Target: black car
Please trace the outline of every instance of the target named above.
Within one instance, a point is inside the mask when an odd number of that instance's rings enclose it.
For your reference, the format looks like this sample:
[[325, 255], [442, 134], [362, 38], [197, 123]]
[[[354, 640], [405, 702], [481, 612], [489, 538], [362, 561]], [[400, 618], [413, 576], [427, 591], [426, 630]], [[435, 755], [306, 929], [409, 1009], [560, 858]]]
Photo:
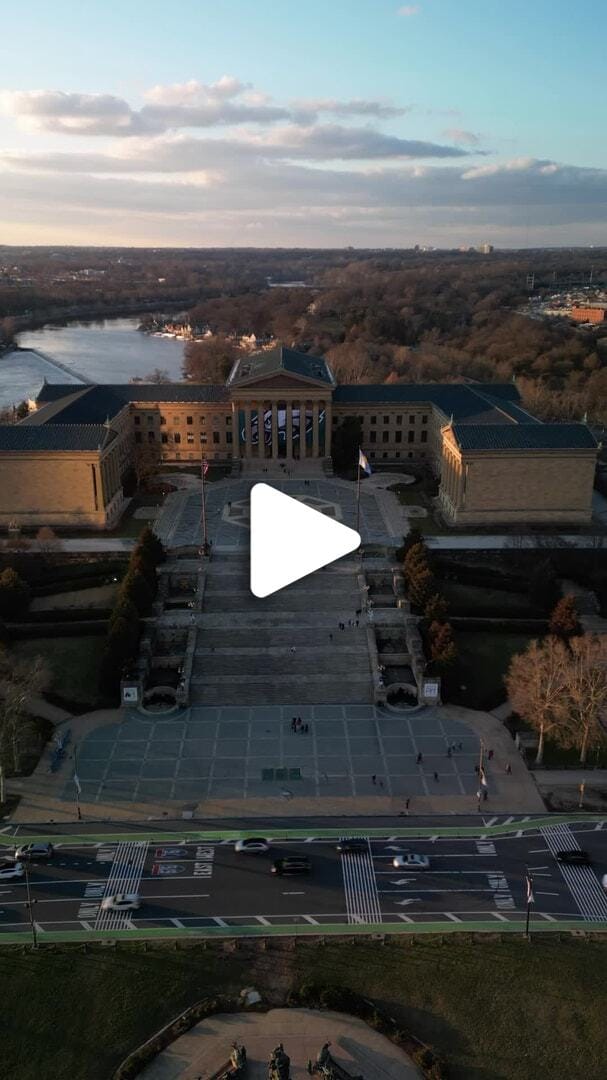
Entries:
[[311, 869], [311, 862], [309, 858], [305, 856], [287, 856], [274, 861], [271, 868], [271, 873], [281, 876], [310, 873]]
[[573, 849], [571, 850], [564, 850], [557, 852], [556, 858], [559, 863], [578, 865], [590, 866], [592, 861], [589, 855], [586, 851], [579, 849]]
[[342, 854], [349, 854], [368, 853], [369, 850], [367, 841], [363, 839], [351, 838], [340, 840], [336, 846], [336, 850]]

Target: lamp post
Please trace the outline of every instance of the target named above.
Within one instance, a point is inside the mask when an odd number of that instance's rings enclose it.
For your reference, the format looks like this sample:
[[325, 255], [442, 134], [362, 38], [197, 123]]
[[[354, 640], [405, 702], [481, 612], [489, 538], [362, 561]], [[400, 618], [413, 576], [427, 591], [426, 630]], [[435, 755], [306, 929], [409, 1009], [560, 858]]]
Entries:
[[531, 905], [534, 904], [533, 883], [533, 876], [527, 868], [526, 875], [526, 887], [527, 891], [526, 900], [527, 907], [526, 912], [526, 918], [525, 935], [528, 942], [531, 942], [530, 927], [530, 923]]
[[26, 886], [26, 895], [27, 897], [26, 906], [28, 910], [32, 939], [32, 944], [33, 948], [37, 948], [38, 943], [35, 922], [33, 914], [33, 904], [37, 901], [32, 901], [31, 894], [29, 876], [29, 869], [27, 861], [26, 859], [24, 862]]
[[77, 772], [77, 747], [74, 746], [73, 756], [74, 760], [74, 773], [73, 777], [75, 788], [75, 795], [77, 818], [78, 822], [82, 820], [82, 816], [80, 802], [81, 786]]

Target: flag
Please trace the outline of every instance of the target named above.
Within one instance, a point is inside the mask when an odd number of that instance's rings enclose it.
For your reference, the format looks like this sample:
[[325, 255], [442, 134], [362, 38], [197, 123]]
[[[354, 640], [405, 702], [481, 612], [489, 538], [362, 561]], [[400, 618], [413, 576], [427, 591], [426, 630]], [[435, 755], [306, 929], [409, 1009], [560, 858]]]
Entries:
[[371, 467], [366, 457], [360, 447], [359, 450], [358, 467], [363, 469], [368, 475], [371, 475], [372, 471]]
[[81, 786], [78, 775], [75, 772], [73, 778], [78, 795], [82, 794], [81, 793]]
[[205, 477], [209, 469], [209, 464], [208, 462], [205, 458], [202, 463], [202, 473]]
[[482, 786], [487, 787], [487, 781], [485, 773], [483, 768], [481, 768], [480, 771], [480, 782]]
[[533, 884], [532, 878], [528, 875], [526, 879], [527, 891], [527, 905], [534, 903]]

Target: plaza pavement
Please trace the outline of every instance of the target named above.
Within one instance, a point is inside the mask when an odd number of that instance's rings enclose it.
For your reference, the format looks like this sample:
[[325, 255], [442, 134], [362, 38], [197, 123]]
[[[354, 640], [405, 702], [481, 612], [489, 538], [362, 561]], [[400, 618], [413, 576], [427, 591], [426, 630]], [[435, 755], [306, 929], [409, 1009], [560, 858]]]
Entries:
[[177, 1039], [140, 1073], [143, 1080], [208, 1080], [226, 1064], [233, 1042], [245, 1045], [247, 1053], [247, 1080], [265, 1080], [271, 1051], [282, 1042], [291, 1060], [290, 1072], [292, 1080], [302, 1080], [309, 1075], [307, 1068], [308, 1059], [314, 1061], [323, 1044], [330, 1041], [333, 1058], [353, 1076], [364, 1075], [365, 1080], [415, 1080], [422, 1075], [401, 1048], [357, 1018], [339, 1013], [301, 1009], [273, 1009], [264, 1013], [239, 1013], [210, 1016]]

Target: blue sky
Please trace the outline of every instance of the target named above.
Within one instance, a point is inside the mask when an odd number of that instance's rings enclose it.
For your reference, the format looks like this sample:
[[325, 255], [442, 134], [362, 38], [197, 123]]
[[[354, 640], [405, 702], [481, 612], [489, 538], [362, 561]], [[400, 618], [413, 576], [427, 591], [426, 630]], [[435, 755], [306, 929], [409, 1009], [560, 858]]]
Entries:
[[604, 138], [604, 48], [607, 8], [602, 0], [582, 0], [576, 5], [540, 0], [426, 0], [405, 5], [381, 0], [260, 0], [176, 0], [172, 3], [106, 0], [28, 0], [3, 8], [0, 50], [0, 236], [13, 243], [256, 244], [395, 246], [423, 243], [451, 246], [488, 240], [502, 246], [607, 243], [607, 148]]

